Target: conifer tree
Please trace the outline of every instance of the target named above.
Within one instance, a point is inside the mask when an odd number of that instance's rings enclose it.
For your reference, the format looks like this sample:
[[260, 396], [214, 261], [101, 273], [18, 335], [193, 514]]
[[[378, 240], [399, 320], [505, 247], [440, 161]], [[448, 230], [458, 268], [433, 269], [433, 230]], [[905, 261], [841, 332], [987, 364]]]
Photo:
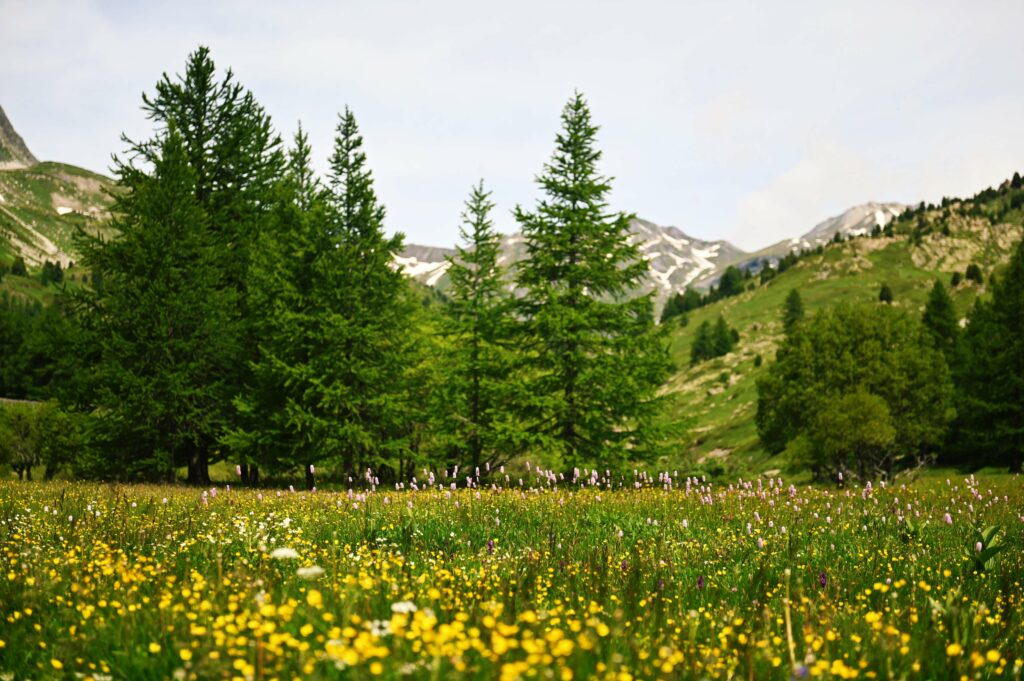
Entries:
[[891, 289], [887, 283], [883, 283], [880, 288], [878, 300], [883, 303], [887, 304], [891, 304], [894, 299], [893, 294]]
[[276, 473], [321, 461], [325, 457], [307, 429], [301, 429], [295, 415], [303, 406], [304, 395], [309, 388], [310, 358], [319, 352], [326, 339], [317, 337], [318, 326], [326, 309], [319, 295], [317, 269], [318, 261], [336, 250], [328, 225], [327, 205], [324, 190], [312, 171], [312, 155], [307, 136], [300, 127], [288, 155], [286, 170], [275, 191], [274, 210], [257, 242], [248, 274], [247, 288], [254, 317], [251, 325], [259, 352], [252, 364], [248, 386], [233, 399], [237, 411], [233, 425], [221, 440], [235, 453], [244, 481], [258, 482], [260, 465]]
[[715, 356], [715, 349], [712, 331], [709, 323], [706, 319], [698, 326], [691, 349], [691, 367], [705, 360]]
[[654, 323], [651, 295], [629, 298], [649, 269], [637, 246], [630, 242], [630, 215], [608, 211], [609, 179], [600, 175], [597, 166], [602, 153], [594, 146], [597, 131], [584, 98], [577, 92], [564, 108], [554, 154], [537, 180], [545, 195], [532, 213], [517, 206], [514, 214], [525, 236], [526, 258], [517, 268], [516, 285], [524, 292], [518, 306], [531, 399], [524, 407], [528, 428], [538, 444], [561, 455], [565, 467], [586, 461], [609, 466], [650, 453], [652, 415], [657, 406], [656, 391], [671, 369], [663, 332]]
[[733, 335], [731, 330], [723, 316], [719, 315], [715, 325], [713, 338], [714, 356], [716, 357], [725, 355], [732, 351], [734, 343]]
[[83, 320], [87, 340], [95, 361], [86, 368], [85, 402], [103, 416], [93, 421], [92, 441], [105, 456], [102, 473], [124, 477], [171, 478], [176, 467], [189, 466], [191, 472], [201, 454], [210, 450], [223, 426], [223, 404], [230, 399], [232, 389], [222, 369], [238, 351], [236, 335], [225, 333], [230, 311], [238, 300], [236, 291], [224, 285], [223, 269], [213, 266], [206, 254], [214, 246], [208, 216], [196, 196], [196, 179], [183, 140], [173, 123], [152, 158], [152, 172], [133, 169], [127, 172], [128, 188], [115, 205], [117, 238], [107, 241], [93, 235], [79, 241], [84, 260], [92, 272], [102, 272], [106, 286], [82, 294]]
[[254, 303], [271, 311], [259, 324], [259, 357], [254, 366], [254, 391], [234, 401], [246, 425], [231, 431], [225, 441], [239, 453], [278, 471], [302, 467], [308, 488], [314, 486], [316, 465], [338, 465], [347, 477], [358, 476], [365, 467], [394, 469], [408, 449], [408, 378], [415, 339], [413, 317], [415, 307], [404, 276], [390, 266], [401, 246], [402, 235], [386, 236], [383, 231], [384, 208], [378, 203], [355, 117], [347, 108], [339, 121], [326, 189], [314, 180], [307, 138], [300, 132], [290, 156], [283, 203], [274, 219], [275, 227], [262, 239], [251, 282]]
[[443, 361], [444, 377], [436, 393], [442, 431], [448, 440], [449, 464], [462, 464], [476, 469], [487, 464], [494, 466], [505, 462], [515, 451], [515, 426], [512, 407], [514, 356], [510, 348], [512, 327], [510, 297], [504, 288], [504, 271], [498, 262], [500, 251], [500, 235], [494, 228], [489, 212], [495, 207], [481, 181], [472, 191], [465, 205], [460, 230], [462, 241], [454, 257], [450, 257], [447, 317], [442, 329], [450, 344]]
[[992, 286], [993, 293], [990, 301], [978, 300], [970, 313], [963, 340], [965, 348], [963, 366], [957, 375], [960, 392], [958, 419], [959, 448], [964, 456], [974, 463], [997, 463], [1007, 466], [1011, 472], [1020, 472], [1024, 463], [1024, 240], [1016, 246], [1007, 269]]
[[804, 318], [805, 314], [802, 298], [798, 290], [795, 288], [790, 291], [785, 300], [783, 315], [783, 322], [784, 330], [788, 333]]
[[932, 288], [924, 311], [922, 320], [924, 325], [931, 335], [936, 347], [945, 355], [947, 362], [951, 367], [955, 366], [955, 357], [959, 336], [958, 322], [952, 299], [940, 280], [936, 280]]
[[[219, 315], [222, 335], [238, 339], [251, 337], [249, 299], [245, 289], [251, 257], [250, 247], [258, 241], [272, 205], [271, 192], [280, 175], [283, 161], [279, 138], [274, 132], [269, 118], [254, 96], [235, 80], [230, 69], [220, 80], [207, 48], [200, 47], [189, 55], [183, 75], [172, 77], [165, 73], [156, 85], [154, 95], [143, 95], [143, 109], [156, 128], [152, 137], [139, 141], [123, 138], [128, 147], [127, 160], [115, 159], [119, 181], [130, 190], [145, 181], [146, 168], [161, 162], [168, 128], [176, 129], [192, 179], [190, 186], [194, 201], [205, 216], [204, 228], [209, 232], [208, 246], [196, 252], [192, 267], [199, 271], [216, 270], [224, 274], [215, 278], [198, 276], [193, 286], [212, 285], [228, 291], [206, 291], [209, 300], [223, 301], [230, 306]], [[219, 374], [209, 379], [239, 389], [250, 382], [248, 372], [256, 350], [253, 343], [234, 342], [238, 354], [223, 358]], [[188, 480], [195, 484], [209, 481], [208, 466], [219, 453], [216, 443], [223, 433], [217, 433], [193, 452], [194, 460], [188, 463]], [[211, 422], [226, 424], [234, 414], [230, 399], [212, 406]], [[107, 272], [93, 272], [95, 286]]]

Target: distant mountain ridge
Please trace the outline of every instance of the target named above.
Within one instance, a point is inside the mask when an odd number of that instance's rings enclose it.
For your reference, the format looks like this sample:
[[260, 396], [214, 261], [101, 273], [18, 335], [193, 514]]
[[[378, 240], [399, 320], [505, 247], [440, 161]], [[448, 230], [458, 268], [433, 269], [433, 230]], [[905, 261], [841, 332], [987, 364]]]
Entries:
[[[707, 241], [691, 237], [675, 226], [661, 226], [647, 220], [636, 219], [631, 223], [632, 239], [649, 263], [650, 272], [641, 292], [654, 291], [658, 308], [669, 295], [687, 287], [706, 288], [715, 283], [729, 265], [757, 270], [767, 262], [773, 264], [788, 253], [815, 247], [831, 241], [838, 232], [846, 238], [870, 233], [876, 226], [884, 227], [907, 208], [903, 204], [870, 202], [851, 208], [818, 224], [801, 236], [781, 241], [754, 253], [747, 252], [725, 240]], [[395, 260], [409, 276], [427, 285], [443, 289], [447, 283], [448, 258], [456, 253], [454, 249], [409, 244]], [[507, 267], [525, 257], [524, 236], [516, 233], [502, 237], [500, 263]]]
[[[675, 227], [663, 227], [647, 220], [637, 219], [631, 223], [631, 239], [650, 264], [649, 276], [641, 288], [641, 293], [654, 292], [658, 307], [672, 293], [720, 270], [727, 264], [743, 257], [746, 253], [727, 241], [705, 241], [691, 237]], [[443, 290], [447, 284], [448, 257], [455, 255], [455, 249], [409, 244], [395, 260], [411, 278]], [[521, 233], [502, 236], [499, 263], [507, 269], [525, 257], [525, 239]]]

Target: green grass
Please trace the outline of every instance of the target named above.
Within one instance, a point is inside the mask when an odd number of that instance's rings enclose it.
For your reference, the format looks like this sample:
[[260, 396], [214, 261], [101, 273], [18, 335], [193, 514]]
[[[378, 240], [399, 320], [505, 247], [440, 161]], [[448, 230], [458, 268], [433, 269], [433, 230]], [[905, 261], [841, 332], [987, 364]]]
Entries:
[[[785, 298], [792, 289], [799, 290], [808, 315], [839, 302], [876, 304], [881, 284], [888, 283], [894, 294], [894, 305], [919, 317], [934, 281], [939, 278], [948, 287], [952, 271], [929, 267], [935, 259], [956, 264], [960, 261], [935, 256], [968, 252], [989, 275], [1008, 260], [1011, 245], [1023, 234], [1018, 224], [983, 227], [967, 223], [947, 237], [935, 233], [926, 237], [922, 246], [914, 246], [905, 238], [852, 240], [838, 245], [829, 245], [821, 255], [808, 255], [787, 271], [755, 289], [690, 313], [686, 328], [671, 320], [671, 353], [680, 370], [670, 381], [668, 389], [677, 392], [677, 406], [667, 418], [689, 417], [696, 425], [680, 454], [660, 463], [667, 467], [701, 466], [710, 471], [742, 475], [776, 469], [790, 472], [784, 458], [768, 456], [759, 443], [753, 419], [757, 403], [756, 379], [769, 365], [783, 336], [781, 317]], [[704, 321], [713, 322], [720, 313], [742, 336], [734, 353], [693, 367], [689, 366], [690, 348], [697, 328]], [[983, 289], [968, 281], [951, 291], [957, 311], [964, 316]], [[723, 370], [731, 374], [730, 384], [724, 388], [718, 379]], [[762, 367], [753, 366], [756, 355], [762, 355]]]
[[[328, 492], [304, 493], [62, 483], [0, 483], [0, 674], [5, 678], [179, 679], [408, 678], [788, 679], [792, 677], [913, 679], [1020, 678], [1024, 661], [1022, 480], [1003, 475], [965, 479], [932, 472], [925, 477], [871, 490], [778, 486], [763, 479], [747, 485], [655, 484], [633, 489], [633, 478], [610, 481], [613, 488], [552, 487], [535, 476], [510, 489]], [[983, 566], [975, 560], [979, 528], [999, 526], [992, 544], [1006, 547]]]

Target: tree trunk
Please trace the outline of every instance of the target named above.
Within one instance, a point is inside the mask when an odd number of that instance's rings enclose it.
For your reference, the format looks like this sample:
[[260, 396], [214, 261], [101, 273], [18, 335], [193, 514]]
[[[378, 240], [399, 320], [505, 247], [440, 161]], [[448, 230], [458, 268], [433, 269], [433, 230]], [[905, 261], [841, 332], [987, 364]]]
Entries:
[[210, 481], [208, 467], [208, 459], [206, 451], [201, 449], [197, 449], [190, 454], [188, 466], [188, 474], [187, 483], [195, 485], [207, 485]]

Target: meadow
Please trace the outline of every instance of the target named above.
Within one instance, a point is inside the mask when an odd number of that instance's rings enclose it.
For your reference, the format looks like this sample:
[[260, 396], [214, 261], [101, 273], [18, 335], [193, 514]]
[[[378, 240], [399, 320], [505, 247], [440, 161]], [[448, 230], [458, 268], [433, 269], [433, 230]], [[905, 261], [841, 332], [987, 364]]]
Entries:
[[342, 491], [268, 490], [0, 482], [0, 679], [284, 679], [305, 678], [776, 679], [805, 678], [954, 679], [1021, 678], [1023, 662], [1024, 507], [1020, 477], [934, 477], [906, 483], [798, 488], [778, 478], [713, 482], [666, 473], [616, 477], [580, 470], [575, 480], [535, 469], [526, 475], [478, 479], [429, 473], [397, 490], [366, 484]]

